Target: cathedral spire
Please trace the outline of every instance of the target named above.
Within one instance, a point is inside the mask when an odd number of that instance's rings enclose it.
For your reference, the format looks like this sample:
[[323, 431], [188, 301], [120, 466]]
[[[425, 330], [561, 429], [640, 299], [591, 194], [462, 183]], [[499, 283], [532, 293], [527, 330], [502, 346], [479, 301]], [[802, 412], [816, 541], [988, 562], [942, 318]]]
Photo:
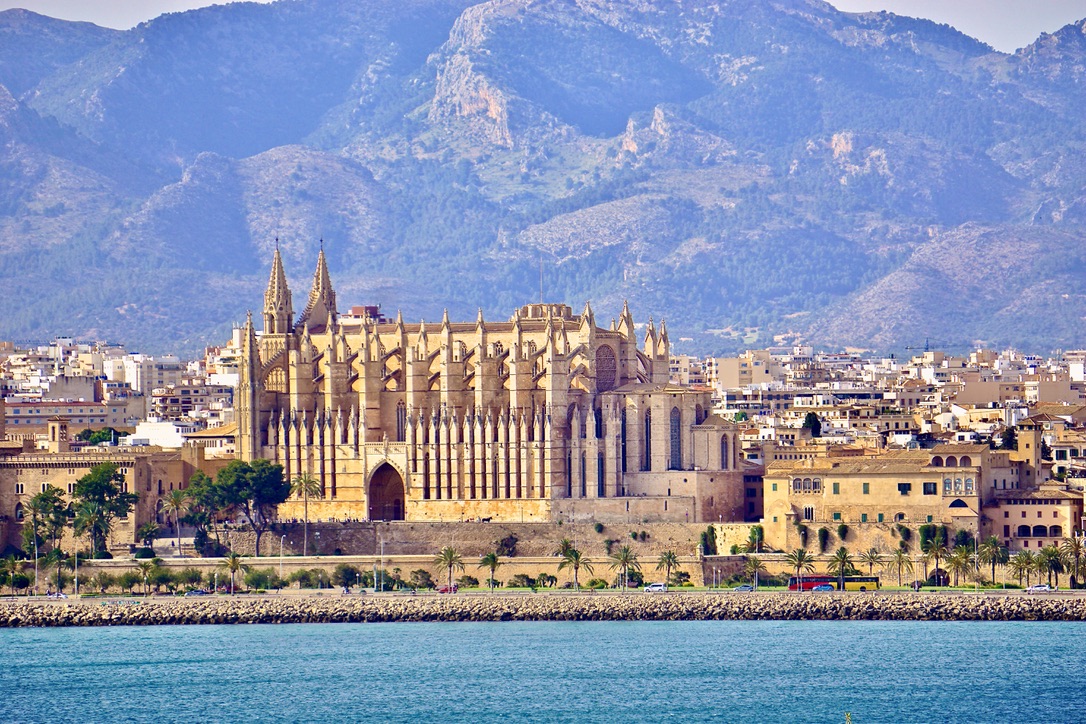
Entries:
[[263, 324], [264, 332], [268, 334], [286, 334], [292, 326], [293, 317], [292, 300], [285, 273], [279, 248], [278, 238], [276, 238], [276, 244], [269, 281], [264, 297]]
[[320, 332], [329, 327], [334, 327], [337, 315], [335, 293], [332, 287], [323, 245], [322, 238], [312, 287], [306, 308], [299, 319], [299, 324], [305, 323], [313, 332]]

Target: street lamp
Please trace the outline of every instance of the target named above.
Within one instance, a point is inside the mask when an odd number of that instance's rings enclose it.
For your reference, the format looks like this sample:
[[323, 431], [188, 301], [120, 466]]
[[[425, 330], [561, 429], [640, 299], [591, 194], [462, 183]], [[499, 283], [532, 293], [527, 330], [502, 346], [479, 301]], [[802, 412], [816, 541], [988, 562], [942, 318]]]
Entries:
[[285, 534], [283, 534], [280, 541], [279, 568], [279, 578], [282, 579], [283, 575], [283, 546], [285, 539]]

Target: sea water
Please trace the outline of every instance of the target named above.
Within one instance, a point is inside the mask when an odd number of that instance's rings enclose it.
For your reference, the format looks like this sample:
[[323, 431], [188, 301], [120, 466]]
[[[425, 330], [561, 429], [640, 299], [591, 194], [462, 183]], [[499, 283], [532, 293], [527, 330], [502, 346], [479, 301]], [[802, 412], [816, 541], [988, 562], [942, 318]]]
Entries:
[[646, 722], [658, 721], [811, 722], [873, 722], [953, 721], [974, 722], [1057, 722], [1086, 720], [1086, 624], [1025, 622], [788, 622], [607, 622], [332, 624], [23, 629], [0, 630], [0, 717], [7, 722], [235, 721]]

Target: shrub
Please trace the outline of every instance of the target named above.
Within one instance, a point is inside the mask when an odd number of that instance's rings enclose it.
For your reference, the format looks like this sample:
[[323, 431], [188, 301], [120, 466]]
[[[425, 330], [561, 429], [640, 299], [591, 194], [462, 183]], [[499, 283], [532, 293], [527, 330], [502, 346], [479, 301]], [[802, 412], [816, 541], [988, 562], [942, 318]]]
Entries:
[[819, 549], [820, 554], [826, 551], [829, 542], [830, 532], [826, 527], [822, 527], [818, 529], [817, 534]]
[[114, 558], [110, 552], [105, 550], [94, 552], [93, 559], [102, 560], [108, 560]]
[[417, 569], [411, 572], [409, 582], [414, 589], [431, 589], [435, 587], [430, 572], [424, 569]]
[[274, 569], [270, 568], [259, 569], [254, 568], [247, 571], [243, 579], [246, 586], [251, 589], [268, 589], [281, 587], [281, 582]]
[[[644, 583], [644, 579], [641, 572], [633, 569], [628, 570], [628, 577], [627, 586], [632, 588], [641, 587]], [[619, 569], [613, 582], [613, 587], [622, 587], [623, 572]]]
[[730, 554], [733, 555], [738, 555], [739, 553], [739, 545], [737, 544], [733, 544], [730, 548]]
[[843, 543], [846, 539], [848, 534], [848, 526], [844, 523], [838, 524], [837, 530], [838, 536]]
[[638, 538], [641, 542], [645, 542], [649, 537], [649, 534], [645, 531], [643, 530], [639, 532]]
[[544, 572], [538, 574], [536, 578], [537, 582], [540, 587], [554, 587], [557, 583], [558, 580], [556, 576]]
[[968, 530], [958, 530], [954, 537], [954, 547], [960, 547], [973, 548], [974, 544], [974, 537]]
[[619, 541], [616, 539], [605, 539], [604, 542], [605, 548], [607, 555], [611, 555], [614, 544]]
[[137, 548], [134, 554], [134, 558], [139, 559], [153, 559], [155, 555], [153, 548], [147, 547], [141, 547]]
[[911, 530], [906, 526], [901, 523], [896, 523], [896, 529], [900, 536], [903, 541], [908, 542], [911, 538]]
[[479, 588], [479, 579], [469, 575], [465, 575], [456, 579], [456, 583], [459, 588], [467, 589], [468, 588]]
[[27, 589], [30, 585], [31, 581], [31, 577], [24, 573], [16, 573], [12, 578], [12, 584], [17, 591], [21, 591]]
[[716, 534], [714, 526], [709, 526], [700, 536], [700, 541], [703, 555], [708, 556], [714, 556], [718, 554]]
[[524, 574], [517, 574], [505, 584], [510, 588], [535, 588], [536, 584], [536, 580]]
[[512, 534], [510, 534], [495, 543], [496, 552], [499, 556], [510, 557], [514, 557], [516, 554], [516, 547], [518, 540], [516, 536]]
[[632, 540], [637, 541], [638, 537], [638, 533], [635, 531], [630, 531], [629, 535]]
[[118, 576], [117, 585], [122, 589], [131, 592], [136, 586], [142, 584], [142, 577], [134, 571], [124, 571]]
[[[336, 565], [331, 576], [331, 582], [338, 587], [347, 587], [355, 585], [360, 585], [360, 574], [359, 569], [354, 566], [343, 563]], [[372, 580], [372, 571], [369, 576]]]
[[305, 589], [330, 587], [330, 579], [327, 573], [324, 569], [316, 568], [310, 569], [303, 569], [295, 571], [288, 576], [288, 581], [292, 583], [297, 583], [299, 587]]
[[149, 574], [147, 581], [153, 588], [156, 593], [163, 587], [172, 592], [178, 586], [178, 581], [170, 570], [161, 567], [157, 567]]
[[598, 522], [594, 524], [594, 529], [597, 534], [602, 533], [604, 530], [604, 525]]
[[593, 578], [583, 585], [587, 588], [596, 590], [600, 589], [604, 589], [608, 587], [608, 584], [605, 580], [597, 578]]

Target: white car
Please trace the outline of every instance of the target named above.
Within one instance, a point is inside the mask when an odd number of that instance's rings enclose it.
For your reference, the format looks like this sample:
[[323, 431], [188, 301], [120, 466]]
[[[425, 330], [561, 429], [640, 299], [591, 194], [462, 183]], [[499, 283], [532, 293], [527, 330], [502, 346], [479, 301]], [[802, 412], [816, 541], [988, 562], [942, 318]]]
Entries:
[[668, 587], [666, 583], [653, 583], [648, 585], [644, 587], [644, 592], [648, 593], [659, 592], [668, 592]]
[[1027, 593], [1049, 592], [1049, 591], [1053, 590], [1048, 584], [1044, 583], [1040, 583], [1029, 586], [1026, 590]]

